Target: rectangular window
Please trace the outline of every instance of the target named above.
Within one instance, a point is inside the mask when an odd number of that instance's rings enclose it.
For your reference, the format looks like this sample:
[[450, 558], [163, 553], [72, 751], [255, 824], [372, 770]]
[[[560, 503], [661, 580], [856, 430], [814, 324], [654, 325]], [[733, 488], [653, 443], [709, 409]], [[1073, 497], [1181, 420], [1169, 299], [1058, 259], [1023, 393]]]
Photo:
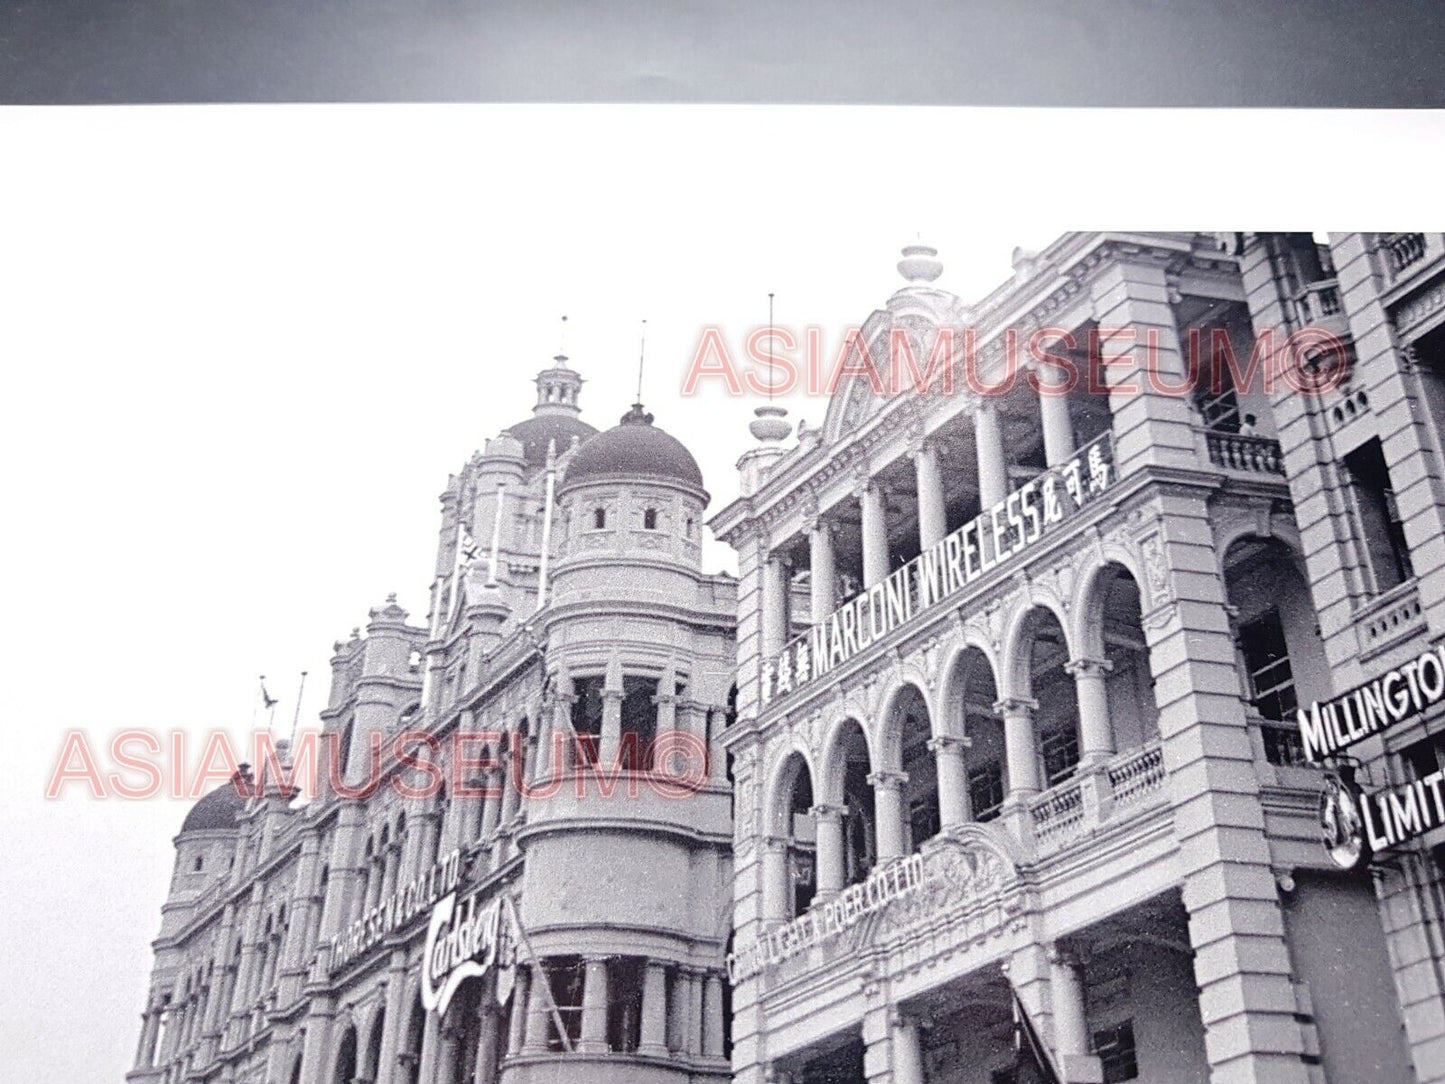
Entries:
[[[580, 1037], [585, 972], [583, 962], [579, 956], [549, 957], [544, 965], [552, 996], [568, 1040], [574, 1049]], [[564, 1049], [562, 1034], [558, 1030], [556, 1018], [548, 1013], [548, 1050], [559, 1051]]]
[[1415, 743], [1401, 751], [1401, 757], [1410, 780], [1420, 780], [1441, 769], [1445, 764], [1445, 735], [1433, 735]]
[[620, 765], [623, 770], [639, 771], [649, 767], [648, 760], [656, 734], [658, 707], [656, 700], [659, 692], [659, 682], [654, 679], [629, 676], [624, 678], [624, 694], [621, 706], [621, 734]]
[[603, 705], [602, 692], [604, 680], [601, 676], [574, 680], [574, 700], [571, 710], [571, 721], [578, 745], [578, 760], [585, 764], [597, 764], [602, 727]]
[[1004, 798], [1004, 784], [1002, 768], [1000, 762], [992, 761], [969, 771], [968, 776], [969, 790], [974, 819], [981, 822], [992, 819], [996, 816]]
[[1133, 1080], [1138, 1077], [1135, 1042], [1131, 1019], [1114, 1026], [1094, 1033], [1093, 1039], [1096, 1053], [1102, 1063], [1104, 1084]]
[[1383, 593], [1413, 577], [1409, 551], [1392, 484], [1379, 440], [1372, 439], [1345, 457], [1360, 536], [1374, 579], [1375, 592]]
[[638, 957], [622, 957], [608, 962], [607, 1038], [610, 1051], [621, 1053], [631, 1053], [636, 1051], [639, 1042], [645, 967], [645, 959]]
[[1041, 738], [1040, 747], [1043, 758], [1046, 778], [1049, 786], [1054, 786], [1073, 775], [1079, 760], [1079, 751], [1077, 729], [1071, 726], [1044, 733]]
[[1278, 766], [1307, 766], [1299, 731], [1296, 727], [1265, 723], [1262, 728], [1262, 735], [1266, 759], [1268, 763]]
[[931, 793], [913, 800], [910, 805], [910, 829], [912, 843], [915, 849], [924, 841], [938, 834], [941, 829], [941, 816], [936, 794]]
[[1277, 610], [1271, 609], [1240, 627], [1238, 641], [1250, 684], [1251, 704], [1263, 719], [1276, 722], [1291, 722], [1297, 707], [1297, 699], [1283, 626]]

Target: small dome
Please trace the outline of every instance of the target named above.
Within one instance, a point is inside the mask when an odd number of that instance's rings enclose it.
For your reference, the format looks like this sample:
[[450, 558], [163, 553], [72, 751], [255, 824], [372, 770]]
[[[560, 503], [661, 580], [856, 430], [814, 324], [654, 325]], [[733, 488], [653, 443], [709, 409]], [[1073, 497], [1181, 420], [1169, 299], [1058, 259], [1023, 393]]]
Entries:
[[548, 442], [555, 442], [556, 453], [560, 456], [571, 446], [574, 436], [580, 441], [584, 441], [598, 433], [595, 428], [573, 416], [562, 414], [539, 414], [507, 429], [505, 433], [522, 443], [525, 462], [532, 467], [545, 466]]
[[250, 784], [250, 772], [244, 765], [241, 771], [229, 781], [214, 788], [198, 800], [188, 813], [181, 828], [182, 833], [197, 831], [224, 831], [235, 830], [239, 825], [239, 819], [244, 810], [247, 798], [238, 792], [236, 782], [239, 778]]
[[620, 476], [665, 479], [697, 489], [704, 489], [702, 475], [694, 457], [679, 440], [652, 424], [653, 416], [645, 412], [640, 404], [635, 404], [618, 425], [587, 440], [579, 447], [566, 471], [563, 488], [599, 478]]

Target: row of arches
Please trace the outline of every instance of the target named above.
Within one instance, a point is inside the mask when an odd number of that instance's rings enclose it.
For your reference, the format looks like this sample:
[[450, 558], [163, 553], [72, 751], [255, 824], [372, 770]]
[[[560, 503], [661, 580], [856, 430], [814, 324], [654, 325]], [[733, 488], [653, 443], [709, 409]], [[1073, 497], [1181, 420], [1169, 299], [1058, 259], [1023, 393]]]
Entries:
[[[1143, 618], [1146, 598], [1133, 571], [1120, 560], [1099, 565], [1081, 596], [1088, 601], [1072, 628], [1055, 603], [1039, 597], [1013, 615], [999, 652], [969, 638], [942, 663], [933, 682], [908, 670], [880, 698], [875, 718], [854, 706], [832, 719], [816, 746], [797, 738], [785, 755], [774, 760], [763, 789], [763, 907], [768, 919], [788, 919], [866, 877], [875, 864], [910, 853], [941, 830], [967, 822], [992, 820], [1012, 804], [1026, 808], [1037, 795], [1158, 740], [1159, 708]], [[1237, 640], [1241, 699], [1268, 736], [1297, 700], [1289, 675], [1322, 656], [1308, 592], [1296, 555], [1277, 538], [1242, 537], [1229, 547], [1222, 562], [1229, 610]], [[1255, 632], [1258, 622], [1273, 622], [1263, 634]]]

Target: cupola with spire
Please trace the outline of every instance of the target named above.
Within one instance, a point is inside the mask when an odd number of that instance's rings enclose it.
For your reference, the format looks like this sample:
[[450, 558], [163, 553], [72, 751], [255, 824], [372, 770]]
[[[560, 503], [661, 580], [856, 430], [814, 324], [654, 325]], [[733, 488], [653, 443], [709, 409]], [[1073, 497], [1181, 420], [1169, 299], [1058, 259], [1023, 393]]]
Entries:
[[576, 442], [584, 441], [598, 432], [594, 427], [580, 420], [579, 397], [583, 379], [568, 363], [569, 359], [560, 353], [552, 359], [552, 366], [541, 370], [536, 377], [537, 395], [532, 417], [509, 428], [504, 432], [521, 443], [527, 468], [539, 468], [545, 466], [549, 442], [554, 446], [558, 454], [565, 452]]

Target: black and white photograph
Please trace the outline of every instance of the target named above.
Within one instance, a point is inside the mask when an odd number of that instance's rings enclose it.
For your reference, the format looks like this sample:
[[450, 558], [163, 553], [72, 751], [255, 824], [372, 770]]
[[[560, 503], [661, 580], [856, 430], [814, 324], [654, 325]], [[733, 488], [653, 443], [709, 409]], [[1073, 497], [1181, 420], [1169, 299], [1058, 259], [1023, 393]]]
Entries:
[[492, 3], [485, 0], [0, 0], [0, 329], [11, 712], [0, 970], [0, 1065], [11, 1080], [72, 1084], [1445, 1084], [1445, 88], [1445, 22], [1426, 4], [1060, 3]]

